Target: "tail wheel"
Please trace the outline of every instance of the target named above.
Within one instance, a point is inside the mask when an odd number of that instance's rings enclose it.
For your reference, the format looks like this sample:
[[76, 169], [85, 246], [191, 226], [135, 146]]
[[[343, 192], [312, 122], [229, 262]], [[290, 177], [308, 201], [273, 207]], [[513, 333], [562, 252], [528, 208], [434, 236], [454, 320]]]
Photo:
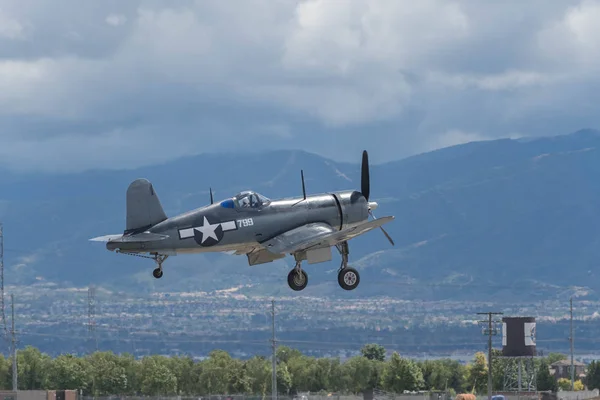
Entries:
[[360, 276], [357, 270], [351, 267], [344, 267], [338, 274], [338, 282], [340, 286], [345, 290], [353, 290], [359, 285], [360, 281]]
[[295, 268], [289, 272], [288, 277], [288, 284], [291, 289], [295, 291], [301, 291], [306, 287], [308, 282], [308, 278], [307, 273], [303, 270], [298, 270]]

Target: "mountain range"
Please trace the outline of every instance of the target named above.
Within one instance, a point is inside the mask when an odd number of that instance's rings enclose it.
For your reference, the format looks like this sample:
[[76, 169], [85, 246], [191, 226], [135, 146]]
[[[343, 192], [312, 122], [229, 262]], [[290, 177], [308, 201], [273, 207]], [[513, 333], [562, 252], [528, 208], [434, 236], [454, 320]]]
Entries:
[[218, 254], [173, 256], [164, 263], [164, 276], [158, 280], [152, 278], [153, 261], [110, 252], [100, 243], [90, 242], [88, 238], [123, 231], [125, 223], [125, 192], [130, 181], [142, 177], [151, 180], [168, 216], [209, 204], [209, 186], [213, 189], [215, 200], [230, 197], [241, 190], [252, 189], [269, 198], [301, 196], [300, 168], [304, 170], [307, 193], [360, 188], [360, 153], [354, 163], [339, 163], [304, 151], [287, 150], [248, 154], [204, 154], [132, 170], [100, 170], [69, 174], [23, 174], [0, 170], [0, 220], [4, 226], [6, 283], [24, 285], [53, 283], [80, 286], [91, 284], [136, 292], [165, 291], [207, 291], [232, 288], [249, 295], [309, 296], [350, 298], [374, 296], [429, 300], [486, 298], [512, 300], [534, 300], [570, 295], [574, 290], [581, 296], [597, 297], [600, 280], [600, 132], [587, 129], [564, 135], [531, 139], [506, 139], [466, 143], [387, 163], [371, 165], [371, 198], [380, 204], [375, 216], [394, 215], [396, 219], [385, 226], [397, 245], [391, 246], [378, 229], [350, 241], [350, 263], [362, 273], [359, 289], [347, 293], [337, 286], [336, 273], [340, 261], [336, 251], [331, 262], [304, 266], [309, 276], [308, 288], [296, 294], [287, 287], [286, 276], [293, 263], [292, 257], [250, 268], [245, 257]]

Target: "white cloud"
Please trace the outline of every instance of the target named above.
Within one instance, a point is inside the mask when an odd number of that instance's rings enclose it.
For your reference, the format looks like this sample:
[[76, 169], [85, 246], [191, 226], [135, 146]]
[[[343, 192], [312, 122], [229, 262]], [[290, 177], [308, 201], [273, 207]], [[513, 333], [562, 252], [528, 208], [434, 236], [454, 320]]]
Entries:
[[[94, 6], [68, 0], [63, 5], [73, 13], [54, 13], [51, 6], [33, 6], [17, 0], [6, 0], [0, 8], [0, 132], [2, 163], [20, 169], [26, 159], [28, 168], [73, 169], [103, 166], [129, 153], [125, 166], [165, 159], [196, 151], [213, 151], [245, 146], [300, 147], [339, 159], [344, 156], [335, 145], [344, 140], [348, 149], [363, 148], [367, 140], [375, 161], [405, 156], [431, 146], [442, 146], [479, 138], [496, 138], [518, 131], [526, 135], [565, 133], [559, 130], [598, 125], [598, 117], [593, 107], [600, 50], [600, 0], [550, 2], [540, 0], [485, 3], [472, 0], [357, 0], [338, 2], [323, 0], [246, 0], [233, 7], [219, 0], [184, 0], [174, 5], [156, 0], [123, 2], [112, 0]], [[143, 138], [148, 152], [162, 151], [150, 157], [139, 150], [137, 142]], [[172, 146], [174, 136], [181, 143]]]
[[8, 15], [0, 7], [0, 38], [13, 39], [23, 39], [25, 36], [24, 28], [19, 22], [12, 18]]
[[117, 26], [122, 25], [126, 23], [127, 19], [124, 15], [118, 14], [110, 14], [106, 19], [106, 23], [113, 26]]
[[544, 57], [554, 65], [558, 65], [565, 70], [570, 70], [573, 74], [582, 72], [597, 74], [597, 70], [600, 65], [600, 23], [600, 2], [593, 0], [583, 0], [579, 4], [569, 7], [560, 20], [549, 22], [545, 28], [539, 32], [538, 39], [539, 48]]

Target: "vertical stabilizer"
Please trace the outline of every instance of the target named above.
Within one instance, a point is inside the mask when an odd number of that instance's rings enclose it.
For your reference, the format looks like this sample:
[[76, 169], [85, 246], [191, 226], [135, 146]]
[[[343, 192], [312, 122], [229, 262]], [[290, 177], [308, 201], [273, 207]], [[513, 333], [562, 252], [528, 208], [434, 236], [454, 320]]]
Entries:
[[126, 227], [125, 234], [142, 232], [159, 223], [167, 219], [166, 215], [151, 183], [146, 179], [137, 179], [130, 184], [127, 190], [126, 199]]

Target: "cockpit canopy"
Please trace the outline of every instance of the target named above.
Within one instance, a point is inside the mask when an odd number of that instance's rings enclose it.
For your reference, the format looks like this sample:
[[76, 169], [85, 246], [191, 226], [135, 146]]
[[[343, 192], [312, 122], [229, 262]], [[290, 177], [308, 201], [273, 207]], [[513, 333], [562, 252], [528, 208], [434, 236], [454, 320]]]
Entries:
[[234, 196], [234, 202], [236, 207], [245, 208], [256, 208], [267, 205], [271, 201], [263, 195], [252, 191], [243, 191]]
[[221, 204], [221, 206], [227, 208], [242, 208], [253, 209], [265, 206], [269, 204], [270, 200], [266, 197], [260, 194], [253, 191], [243, 191], [235, 195], [232, 199], [225, 200]]

